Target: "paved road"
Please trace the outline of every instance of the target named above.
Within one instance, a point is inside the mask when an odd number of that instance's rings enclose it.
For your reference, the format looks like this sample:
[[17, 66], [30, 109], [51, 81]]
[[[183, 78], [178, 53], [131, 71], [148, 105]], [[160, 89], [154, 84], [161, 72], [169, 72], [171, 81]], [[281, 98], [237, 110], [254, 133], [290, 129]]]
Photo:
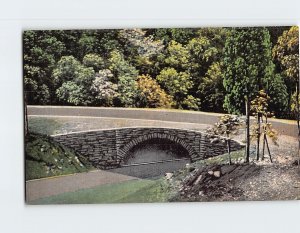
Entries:
[[37, 199], [51, 196], [56, 195], [67, 192], [72, 192], [80, 189], [84, 189], [93, 187], [105, 184], [119, 183], [130, 180], [138, 179], [138, 178], [120, 174], [110, 172], [101, 170], [92, 171], [87, 173], [82, 173], [46, 178], [35, 180], [31, 180], [26, 182], [26, 201], [29, 202]]
[[[28, 106], [28, 115], [38, 115], [61, 116], [79, 116], [102, 117], [120, 118], [139, 119], [154, 120], [174, 122], [181, 122], [203, 124], [213, 124], [218, 121], [218, 117], [222, 115], [218, 113], [212, 113], [189, 111], [172, 110], [154, 109], [144, 109], [122, 108], [114, 108], [92, 107], [81, 107], [59, 106]], [[288, 136], [297, 137], [297, 127], [295, 121], [283, 121], [275, 119], [268, 120], [273, 124], [274, 128], [281, 134], [288, 135]]]
[[31, 115], [28, 117], [29, 121], [29, 130], [32, 132], [51, 135], [60, 134], [65, 134], [75, 132], [94, 130], [109, 129], [115, 128], [134, 127], [152, 127], [157, 128], [161, 127], [182, 129], [199, 131], [203, 131], [211, 125], [205, 124], [201, 124], [181, 122], [162, 121], [156, 120], [133, 119], [125, 118], [99, 117], [73, 116], [60, 116], [38, 115]]

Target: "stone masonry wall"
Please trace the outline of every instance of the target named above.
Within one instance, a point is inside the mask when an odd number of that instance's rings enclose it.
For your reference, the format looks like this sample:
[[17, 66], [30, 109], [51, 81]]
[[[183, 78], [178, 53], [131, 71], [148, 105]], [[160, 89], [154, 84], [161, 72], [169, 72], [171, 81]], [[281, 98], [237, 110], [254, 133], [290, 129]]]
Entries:
[[[223, 154], [227, 152], [227, 146], [220, 140], [216, 140], [212, 143], [210, 137], [203, 132], [179, 129], [163, 128], [122, 128], [118, 129], [104, 130], [73, 133], [52, 136], [54, 140], [66, 146], [87, 157], [93, 164], [96, 167], [104, 169], [116, 168], [123, 164], [130, 150], [135, 146], [143, 142], [154, 138], [161, 139], [166, 139], [179, 144], [187, 150], [192, 161], [206, 158]], [[232, 151], [241, 149], [244, 146], [235, 141], [231, 140], [231, 147]]]

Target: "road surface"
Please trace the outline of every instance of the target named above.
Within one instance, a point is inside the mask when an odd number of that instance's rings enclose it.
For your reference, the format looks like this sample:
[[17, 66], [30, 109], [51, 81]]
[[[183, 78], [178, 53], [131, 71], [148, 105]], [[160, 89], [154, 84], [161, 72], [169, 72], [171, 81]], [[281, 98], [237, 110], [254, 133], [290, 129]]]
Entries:
[[111, 172], [100, 170], [96, 170], [85, 173], [80, 173], [68, 175], [59, 176], [26, 181], [26, 202], [30, 202], [34, 200], [59, 194], [67, 192], [73, 192], [82, 189], [92, 188], [93, 187], [106, 184], [120, 183], [126, 181], [133, 180], [138, 178]]
[[[58, 116], [80, 116], [93, 117], [120, 118], [133, 119], [156, 120], [169, 122], [192, 123], [207, 125], [207, 124], [211, 125], [218, 121], [218, 117], [224, 114], [215, 113], [211, 113], [194, 111], [170, 110], [160, 109], [149, 109], [127, 108], [115, 108], [93, 107], [82, 107], [60, 106], [28, 106], [28, 115]], [[277, 131], [281, 134], [290, 136], [297, 137], [297, 128], [296, 121], [273, 119], [269, 119], [269, 120]]]

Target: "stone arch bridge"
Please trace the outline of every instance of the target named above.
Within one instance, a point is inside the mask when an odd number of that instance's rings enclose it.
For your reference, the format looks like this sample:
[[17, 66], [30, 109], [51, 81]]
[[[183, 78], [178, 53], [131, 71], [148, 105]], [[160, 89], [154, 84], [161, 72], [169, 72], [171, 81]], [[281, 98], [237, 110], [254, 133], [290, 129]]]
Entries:
[[[137, 127], [133, 128], [119, 128], [70, 133], [64, 134], [52, 135], [52, 138], [63, 145], [74, 150], [82, 155], [87, 157], [94, 166], [103, 169], [117, 168], [123, 165], [127, 158], [131, 149], [139, 144], [152, 139], [163, 139], [168, 140], [183, 147], [187, 151], [191, 161], [199, 160], [226, 153], [227, 149], [226, 145], [220, 140], [215, 140], [211, 141], [210, 137], [206, 134], [202, 132], [189, 130], [170, 128], [158, 128]], [[231, 143], [232, 151], [239, 150], [244, 146], [236, 141], [232, 140]]]

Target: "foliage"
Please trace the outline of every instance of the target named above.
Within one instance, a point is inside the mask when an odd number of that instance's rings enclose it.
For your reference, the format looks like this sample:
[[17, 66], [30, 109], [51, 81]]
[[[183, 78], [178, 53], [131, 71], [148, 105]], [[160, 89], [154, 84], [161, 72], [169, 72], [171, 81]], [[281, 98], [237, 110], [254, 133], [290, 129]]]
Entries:
[[50, 34], [52, 33], [41, 31], [25, 31], [23, 35], [24, 63], [24, 68], [25, 92], [28, 103], [43, 104], [49, 104], [51, 97], [50, 89], [54, 88], [53, 87], [53, 82], [51, 78], [51, 72], [54, 66], [56, 61], [61, 57], [65, 50], [65, 45], [55, 37]]
[[187, 95], [181, 102], [180, 105], [182, 109], [193, 110], [195, 111], [199, 110], [200, 103], [199, 99], [191, 95]]
[[[228, 152], [229, 164], [231, 164], [231, 152], [230, 139], [232, 136], [237, 134], [243, 123], [238, 116], [228, 115], [227, 114], [220, 117], [219, 122], [215, 123], [213, 127], [207, 129], [206, 131], [212, 138], [212, 143], [216, 139], [215, 136], [221, 136], [225, 137], [225, 141], [227, 145]], [[219, 140], [218, 137], [217, 140]]]
[[78, 49], [80, 58], [81, 58], [86, 54], [97, 52], [95, 50], [95, 46], [96, 40], [95, 36], [91, 35], [90, 35], [87, 33], [83, 33], [78, 42]]
[[[269, 111], [269, 102], [271, 99], [265, 92], [264, 90], [260, 90], [258, 94], [251, 102], [251, 111], [253, 115], [257, 117], [258, 113], [262, 118], [262, 124], [258, 124], [257, 122], [252, 125], [250, 130], [251, 132], [251, 140], [256, 140], [260, 137], [265, 135], [269, 137], [273, 142], [276, 146], [277, 145], [278, 133], [274, 128], [273, 130], [272, 124], [267, 122], [267, 120], [263, 120], [268, 118], [266, 117], [272, 117], [273, 113]], [[261, 135], [261, 127], [263, 132]]]
[[119, 101], [120, 106], [129, 107], [133, 107], [136, 105], [136, 101], [138, 93], [137, 85], [136, 81], [136, 77], [133, 77], [125, 75], [119, 77], [118, 85]]
[[122, 53], [116, 50], [115, 50], [111, 52], [109, 60], [108, 59], [109, 64], [109, 68], [111, 71], [114, 77], [112, 81], [118, 85], [118, 91], [119, 95], [118, 97], [117, 106], [121, 106], [130, 107], [135, 106], [135, 102], [138, 94], [136, 82], [138, 74], [138, 71], [127, 61]]
[[289, 110], [295, 113], [292, 109], [292, 97], [293, 93], [297, 90], [297, 84], [299, 81], [299, 26], [294, 26], [288, 30], [284, 31], [282, 35], [279, 37], [277, 42], [272, 51], [272, 54], [275, 61], [279, 65], [282, 76], [284, 78], [284, 82], [287, 88], [288, 97], [288, 101], [287, 105]]
[[279, 37], [277, 43], [274, 47], [272, 53], [273, 51], [273, 56], [280, 64], [283, 71], [284, 77], [288, 78], [287, 82], [291, 85], [294, 85], [293, 91], [295, 87], [295, 83], [298, 81], [299, 77], [299, 30], [298, 26], [293, 26], [295, 27], [292, 27], [288, 30], [284, 31], [282, 36]]
[[224, 53], [224, 79], [223, 83], [226, 91], [224, 106], [228, 112], [233, 113], [240, 114], [244, 112], [245, 100], [245, 95], [251, 100], [262, 87], [266, 86], [266, 82], [270, 76], [268, 66], [272, 66], [270, 37], [267, 28], [236, 28], [238, 29], [233, 29], [225, 44]]
[[200, 79], [205, 73], [205, 72], [214, 59], [215, 59], [218, 52], [217, 48], [211, 45], [211, 44], [210, 40], [206, 37], [197, 37], [199, 38], [194, 38], [190, 40], [187, 46], [187, 48], [190, 54], [190, 71], [193, 77], [193, 78], [197, 84], [201, 81]]
[[227, 114], [220, 117], [218, 122], [213, 125], [213, 127], [207, 129], [206, 132], [210, 134], [224, 137], [229, 138], [237, 134], [239, 129], [240, 129], [243, 124], [243, 120], [242, 122], [239, 117], [234, 115], [229, 115]]
[[89, 88], [95, 76], [95, 72], [94, 72], [93, 68], [89, 67], [89, 68], [84, 67], [81, 63], [71, 56], [63, 56], [60, 61], [58, 61], [57, 65], [53, 72], [53, 76], [55, 83], [58, 87], [56, 91], [56, 95], [59, 101], [66, 104], [77, 105], [88, 105], [91, 101], [91, 96]]
[[83, 172], [87, 171], [91, 168], [91, 164], [83, 157], [76, 154], [72, 151], [64, 147], [53, 141], [50, 137], [33, 134], [29, 134], [25, 139], [26, 141], [25, 152], [26, 180], [34, 179], [72, 173]]
[[96, 54], [86, 54], [83, 59], [83, 65], [87, 67], [92, 67], [96, 73], [97, 72], [101, 69], [104, 68], [104, 61], [102, 57]]
[[111, 80], [113, 76], [110, 70], [106, 69], [102, 70], [100, 70], [93, 81], [92, 85], [91, 86], [91, 90], [94, 96], [94, 104], [98, 106], [112, 106], [113, 104], [113, 100], [118, 97], [118, 91], [117, 93], [118, 88], [116, 84], [115, 84], [108, 80]]
[[173, 104], [173, 101], [171, 96], [165, 93], [165, 92], [159, 85], [159, 84], [148, 75], [141, 75], [140, 77], [139, 75], [137, 82], [139, 93], [139, 106], [143, 107], [156, 108], [171, 108]]
[[154, 41], [153, 36], [145, 36], [146, 32], [140, 29], [125, 29], [120, 31], [120, 37], [121, 37], [127, 41], [131, 48], [132, 46], [133, 48], [139, 56], [150, 58], [161, 52], [163, 48], [163, 46], [160, 40], [155, 40]]
[[139, 29], [125, 29], [120, 31], [119, 36], [124, 42], [125, 46], [125, 53], [127, 53], [128, 60], [133, 63], [138, 70], [142, 73], [147, 73], [151, 74], [152, 72], [154, 63], [157, 57], [162, 51], [165, 48], [160, 40], [155, 40], [152, 35], [146, 36], [146, 31]]
[[183, 71], [187, 69], [189, 65], [190, 56], [189, 52], [186, 47], [183, 46], [175, 41], [172, 40], [168, 45], [166, 55], [165, 62], [167, 66], [175, 68], [175, 69]]
[[270, 116], [273, 114], [270, 112], [268, 112], [268, 102], [270, 101], [270, 97], [266, 94], [264, 90], [260, 90], [256, 98], [251, 101], [251, 107], [250, 109], [253, 115], [256, 116], [259, 114], [265, 116]]
[[223, 109], [224, 91], [223, 82], [222, 64], [218, 62], [216, 62], [211, 65], [199, 86], [198, 91], [197, 93], [201, 101], [201, 110], [208, 111], [212, 111], [221, 112], [225, 111]]
[[[293, 105], [292, 98], [295, 88], [299, 70], [298, 63], [298, 27], [269, 27], [267, 28], [188, 28], [154, 29], [96, 30], [73, 30], [25, 31], [23, 35], [24, 61], [24, 86], [26, 101], [31, 104], [118, 106], [126, 107], [159, 106], [165, 105], [168, 101], [157, 101], [158, 96], [173, 100], [171, 105], [175, 108], [219, 112], [244, 113], [244, 95], [250, 91], [250, 99], [255, 97], [259, 89], [264, 89], [271, 98], [269, 102], [269, 109], [274, 112], [276, 117], [284, 117], [291, 116], [290, 112]], [[137, 76], [146, 76], [148, 80], [140, 84], [149, 87], [152, 91], [150, 84], [157, 90], [154, 102], [145, 103], [149, 95], [141, 94]], [[97, 73], [104, 70], [111, 72], [112, 76], [103, 77]]]
[[286, 113], [289, 106], [288, 105], [288, 91], [283, 79], [281, 75], [277, 74], [276, 74], [272, 76], [266, 87], [266, 91], [270, 97], [269, 106], [269, 110], [273, 112], [276, 117], [286, 117]]
[[56, 90], [56, 94], [59, 100], [64, 103], [66, 104], [77, 105], [87, 105], [88, 102], [85, 97], [84, 93], [84, 89], [80, 86], [75, 83], [77, 82], [71, 81], [67, 81], [63, 83], [61, 87], [60, 87]]
[[[297, 96], [295, 91], [294, 94], [292, 96], [291, 104], [290, 108], [291, 106], [291, 110], [296, 116], [297, 108], [297, 100], [296, 102]], [[300, 105], [300, 95], [298, 98], [298, 102]]]
[[112, 72], [114, 77], [118, 78], [114, 81], [117, 81], [120, 76], [126, 76], [137, 77], [138, 73], [134, 66], [133, 66], [127, 61], [122, 53], [116, 50], [115, 50], [110, 53], [110, 57], [108, 61], [109, 63], [109, 68]]
[[158, 81], [167, 92], [169, 94], [173, 97], [176, 102], [176, 107], [181, 108], [182, 101], [187, 97], [189, 91], [193, 85], [193, 84], [190, 77], [188, 73], [182, 72], [178, 72], [173, 68], [164, 68], [156, 78]]
[[57, 63], [54, 69], [52, 74], [54, 82], [57, 85], [55, 86], [59, 86], [66, 81], [70, 81], [78, 78], [78, 76], [80, 68], [81, 65], [79, 61], [72, 56], [63, 56]]
[[155, 38], [160, 40], [164, 42], [165, 45], [169, 44], [170, 40], [171, 42], [172, 40], [184, 45], [188, 43], [190, 40], [196, 36], [196, 33], [197, 29], [192, 29], [188, 28], [182, 29], [184, 28], [174, 28], [166, 29], [168, 28], [164, 28], [160, 29], [155, 29], [153, 34]]

